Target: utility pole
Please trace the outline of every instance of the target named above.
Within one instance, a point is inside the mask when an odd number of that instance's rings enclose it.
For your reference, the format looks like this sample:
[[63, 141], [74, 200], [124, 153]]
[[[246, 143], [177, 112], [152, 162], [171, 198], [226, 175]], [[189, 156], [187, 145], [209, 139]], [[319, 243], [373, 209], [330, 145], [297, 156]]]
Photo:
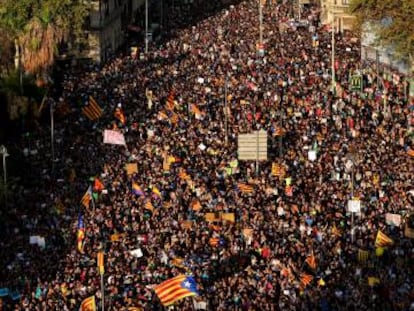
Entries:
[[335, 27], [334, 23], [335, 19], [335, 16], [333, 16], [332, 23], [331, 22], [332, 27], [331, 32], [332, 30], [331, 39], [331, 82], [332, 93], [334, 94], [335, 92]]
[[51, 130], [50, 134], [51, 144], [52, 162], [52, 172], [54, 172], [55, 164], [55, 157], [54, 138], [54, 103], [52, 99], [49, 99], [50, 111], [50, 124]]
[[263, 42], [263, 16], [262, 0], [257, 1], [259, 2], [259, 41], [260, 47], [262, 46]]
[[225, 80], [224, 97], [224, 104], [225, 122], [225, 144], [227, 147], [228, 143], [228, 108], [227, 97], [228, 77], [226, 73]]

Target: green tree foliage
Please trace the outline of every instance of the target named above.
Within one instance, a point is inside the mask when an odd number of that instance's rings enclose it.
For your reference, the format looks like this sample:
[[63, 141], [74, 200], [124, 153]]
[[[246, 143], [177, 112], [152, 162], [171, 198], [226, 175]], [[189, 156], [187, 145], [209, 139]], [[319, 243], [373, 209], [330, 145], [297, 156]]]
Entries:
[[32, 73], [38, 73], [43, 71], [53, 64], [58, 45], [65, 40], [81, 37], [83, 29], [85, 17], [89, 11], [85, 1], [77, 0], [0, 0], [0, 29], [4, 29], [10, 38], [13, 38], [16, 50], [21, 52], [22, 65], [25, 71]]
[[366, 23], [370, 25], [375, 32], [378, 44], [393, 47], [398, 57], [404, 59], [409, 59], [413, 65], [414, 61], [414, 0], [351, 0], [350, 5], [350, 12], [356, 16], [357, 23], [356, 24], [357, 28], [361, 29], [362, 25]]

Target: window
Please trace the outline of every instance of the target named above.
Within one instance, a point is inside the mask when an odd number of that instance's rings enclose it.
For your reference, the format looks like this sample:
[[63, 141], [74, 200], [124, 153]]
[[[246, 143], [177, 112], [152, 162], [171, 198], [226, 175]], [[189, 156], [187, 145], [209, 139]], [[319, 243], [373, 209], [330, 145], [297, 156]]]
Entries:
[[349, 0], [342, 0], [342, 5], [349, 5]]

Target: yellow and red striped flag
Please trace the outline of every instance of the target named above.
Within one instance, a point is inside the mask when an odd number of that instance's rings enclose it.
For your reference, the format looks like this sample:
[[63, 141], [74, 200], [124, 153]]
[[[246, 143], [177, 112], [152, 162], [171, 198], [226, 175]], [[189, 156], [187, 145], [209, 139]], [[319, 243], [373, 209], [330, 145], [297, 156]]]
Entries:
[[309, 266], [311, 268], [314, 270], [316, 269], [316, 259], [313, 253], [311, 255], [307, 257], [305, 261]]
[[243, 193], [245, 193], [249, 194], [254, 192], [254, 190], [253, 186], [249, 185], [245, 183], [238, 183], [237, 185], [237, 189]]
[[126, 120], [125, 116], [122, 110], [118, 107], [118, 109], [117, 107], [114, 113], [115, 118], [119, 120], [124, 126], [126, 122]]
[[386, 247], [391, 245], [394, 244], [394, 241], [386, 235], [380, 230], [378, 230], [378, 231], [375, 242], [375, 247]]
[[209, 242], [210, 246], [215, 247], [217, 247], [219, 243], [220, 239], [216, 237], [213, 237], [209, 239]]
[[285, 170], [283, 166], [277, 163], [273, 163], [272, 166], [272, 174], [273, 176], [284, 177], [285, 173]]
[[87, 208], [89, 208], [91, 200], [93, 199], [92, 194], [92, 188], [90, 185], [87, 190], [83, 196], [81, 200], [81, 204]]
[[313, 276], [305, 273], [302, 273], [300, 276], [300, 280], [301, 282], [305, 287], [311, 283], [313, 279]]
[[166, 109], [169, 110], [173, 110], [175, 106], [175, 94], [173, 90], [172, 89], [168, 96], [166, 102]]
[[100, 118], [102, 114], [102, 109], [98, 104], [95, 99], [91, 96], [89, 96], [89, 100], [88, 105], [82, 108], [82, 112], [88, 119], [92, 121], [96, 120]]
[[154, 291], [160, 300], [163, 306], [169, 306], [173, 304], [177, 301], [190, 296], [198, 296], [197, 285], [193, 277], [184, 275], [179, 275], [175, 277], [170, 279], [169, 279], [154, 287]]
[[105, 270], [104, 267], [104, 254], [101, 250], [99, 253], [98, 251], [97, 258], [97, 266], [100, 274], [103, 275]]
[[79, 311], [96, 311], [96, 307], [95, 296], [91, 296], [83, 300], [80, 307]]
[[145, 209], [150, 211], [152, 214], [154, 211], [154, 207], [151, 202], [150, 200], [147, 200], [144, 206]]
[[358, 250], [358, 262], [360, 262], [364, 263], [368, 260], [369, 256], [369, 252], [365, 250], [359, 249]]
[[184, 180], [189, 180], [191, 179], [190, 175], [189, 175], [183, 170], [181, 171], [180, 171], [178, 175], [180, 176], [178, 177]]

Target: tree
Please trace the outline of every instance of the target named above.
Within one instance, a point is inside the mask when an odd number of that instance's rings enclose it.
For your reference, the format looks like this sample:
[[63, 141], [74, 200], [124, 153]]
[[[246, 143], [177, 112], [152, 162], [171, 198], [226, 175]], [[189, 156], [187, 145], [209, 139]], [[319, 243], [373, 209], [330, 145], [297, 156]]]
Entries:
[[58, 45], [69, 38], [80, 38], [83, 32], [85, 17], [88, 12], [88, 8], [83, 0], [0, 0], [0, 29], [5, 29], [10, 37], [14, 40], [16, 56], [20, 61], [18, 62], [27, 73], [38, 74], [44, 72], [53, 64], [57, 51]]
[[361, 29], [363, 25], [370, 25], [370, 28], [375, 31], [376, 39], [376, 43], [385, 46], [389, 46], [393, 48], [397, 57], [405, 60], [409, 60], [412, 65], [414, 65], [414, 0], [351, 0], [350, 5], [350, 12], [356, 16], [356, 27]]

